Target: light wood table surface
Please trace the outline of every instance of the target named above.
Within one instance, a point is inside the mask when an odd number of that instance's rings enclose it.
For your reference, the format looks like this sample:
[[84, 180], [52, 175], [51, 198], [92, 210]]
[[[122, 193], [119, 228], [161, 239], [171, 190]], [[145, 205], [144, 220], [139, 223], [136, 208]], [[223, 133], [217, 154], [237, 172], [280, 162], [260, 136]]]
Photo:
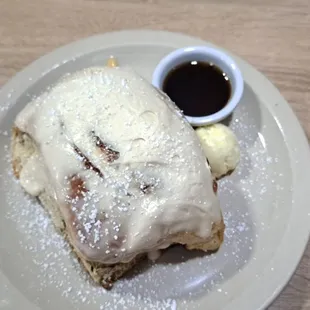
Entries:
[[[39, 57], [59, 46], [74, 40], [95, 34], [114, 30], [136, 28], [148, 28], [181, 32], [200, 37], [234, 52], [263, 72], [278, 88], [291, 105], [310, 139], [310, 0], [213, 0], [125, 0], [121, 1], [89, 0], [0, 0], [0, 86], [21, 69]], [[285, 289], [269, 309], [274, 310], [310, 310], [310, 245], [309, 245], [297, 271]]]

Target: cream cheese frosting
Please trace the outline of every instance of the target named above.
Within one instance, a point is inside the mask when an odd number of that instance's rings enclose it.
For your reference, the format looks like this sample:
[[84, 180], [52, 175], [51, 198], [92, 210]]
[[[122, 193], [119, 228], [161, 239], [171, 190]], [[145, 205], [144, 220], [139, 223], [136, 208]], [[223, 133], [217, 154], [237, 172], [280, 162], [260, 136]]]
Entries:
[[182, 232], [191, 232], [203, 238], [208, 238], [211, 234], [212, 224], [221, 222], [221, 213], [218, 199], [213, 190], [213, 179], [198, 138], [195, 132], [170, 100], [159, 92], [150, 84], [130, 69], [99, 67], [86, 69], [65, 77], [47, 91], [36, 98], [25, 107], [16, 118], [15, 125], [22, 131], [30, 135], [36, 144], [38, 151], [23, 167], [20, 180], [21, 184], [27, 192], [36, 196], [45, 190], [56, 199], [66, 224], [72, 242], [77, 251], [87, 260], [110, 264], [129, 261], [140, 253], [156, 251], [170, 245], [169, 236]]

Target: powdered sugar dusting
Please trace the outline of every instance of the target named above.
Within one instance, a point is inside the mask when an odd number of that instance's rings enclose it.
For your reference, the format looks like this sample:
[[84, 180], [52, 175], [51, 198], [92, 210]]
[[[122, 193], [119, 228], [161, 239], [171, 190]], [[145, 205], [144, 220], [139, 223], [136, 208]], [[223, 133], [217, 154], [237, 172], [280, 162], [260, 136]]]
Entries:
[[[36, 200], [31, 198], [27, 195], [21, 193], [19, 182], [13, 179], [12, 173], [9, 168], [5, 173], [5, 177], [2, 176], [5, 187], [13, 188], [6, 197], [6, 201], [10, 207], [10, 211], [6, 215], [8, 220], [13, 220], [16, 228], [22, 237], [19, 242], [20, 250], [28, 252], [31, 256], [31, 265], [25, 266], [26, 272], [28, 268], [35, 271], [38, 286], [33, 289], [40, 293], [52, 287], [56, 289], [62, 298], [69, 299], [75, 309], [80, 309], [81, 303], [87, 305], [97, 305], [99, 309], [132, 309], [137, 305], [137, 301], [142, 300], [148, 309], [174, 309], [175, 300], [169, 299], [161, 301], [156, 301], [131, 294], [120, 294], [116, 292], [108, 292], [102, 288], [94, 284], [87, 274], [81, 267], [76, 257], [72, 252], [67, 242], [55, 230], [50, 218], [42, 207]], [[24, 198], [21, 207], [20, 197]], [[107, 295], [110, 301], [105, 301]], [[22, 272], [21, 277], [25, 277]], [[36, 300], [40, 304], [41, 300]]]
[[[30, 296], [39, 296], [36, 301], [40, 305], [44, 304], [47, 291], [50, 298], [59, 298], [69, 307], [79, 309], [84, 304], [94, 309], [193, 309], [190, 300], [197, 300], [201, 296], [207, 294], [221, 294], [221, 300], [232, 298], [231, 292], [223, 287], [224, 283], [242, 270], [251, 261], [255, 261], [254, 249], [258, 246], [260, 235], [268, 232], [270, 223], [264, 214], [270, 214], [279, 207], [283, 193], [286, 189], [281, 181], [288, 172], [281, 172], [278, 166], [281, 157], [274, 152], [269, 152], [269, 146], [263, 133], [257, 134], [262, 129], [245, 106], [241, 106], [235, 114], [231, 127], [239, 139], [241, 150], [241, 163], [233, 174], [219, 182], [219, 194], [226, 224], [225, 241], [219, 252], [211, 255], [187, 251], [178, 246], [167, 250], [154, 264], [145, 262], [130, 275], [119, 281], [111, 291], [107, 291], [95, 285], [81, 267], [67, 243], [56, 232], [48, 215], [38, 203], [23, 193], [18, 182], [14, 179], [10, 168], [8, 148], [9, 139], [7, 130], [1, 131], [1, 141], [5, 141], [4, 152], [8, 168], [1, 176], [1, 185], [6, 205], [5, 214], [6, 221], [13, 224], [5, 226], [13, 232], [3, 237], [14, 245], [11, 250], [14, 255], [15, 267], [20, 273], [20, 280], [31, 278], [26, 275], [32, 274], [34, 281], [24, 286], [24, 294]], [[8, 271], [12, 279], [14, 281], [13, 271]], [[274, 178], [275, 173], [280, 173], [280, 177]], [[274, 215], [271, 220], [276, 220], [278, 215]]]
[[131, 261], [137, 254], [151, 250], [166, 248], [169, 242], [167, 232], [174, 234], [188, 230], [201, 237], [208, 237], [213, 224], [221, 221], [221, 215], [218, 200], [212, 188], [212, 177], [195, 133], [185, 121], [173, 112], [172, 105], [147, 82], [130, 69], [119, 68], [91, 67], [66, 76], [53, 86], [48, 92], [44, 92], [31, 102], [16, 116], [15, 123], [19, 130], [30, 135], [41, 150], [35, 153], [22, 167], [20, 182], [25, 191], [35, 196], [50, 186], [57, 197], [60, 211], [66, 220], [66, 228], [70, 235], [72, 244], [89, 260], [109, 264]]

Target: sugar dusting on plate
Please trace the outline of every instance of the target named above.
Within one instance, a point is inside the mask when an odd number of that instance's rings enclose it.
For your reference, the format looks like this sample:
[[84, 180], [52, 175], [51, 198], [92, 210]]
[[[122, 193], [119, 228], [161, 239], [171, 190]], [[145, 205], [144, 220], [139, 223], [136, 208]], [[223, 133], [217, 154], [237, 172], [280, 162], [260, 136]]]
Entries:
[[[275, 184], [270, 175], [269, 169], [277, 162], [277, 158], [268, 155], [262, 136], [250, 136], [248, 132], [257, 132], [257, 126], [250, 121], [246, 110], [241, 107], [237, 112], [231, 126], [239, 139], [241, 148], [241, 160], [239, 166], [232, 176], [219, 182], [219, 191], [226, 227], [224, 244], [218, 253], [207, 255], [197, 252], [190, 252], [178, 247], [167, 250], [155, 264], [149, 264], [142, 272], [126, 277], [117, 283], [111, 291], [106, 291], [102, 288], [95, 285], [81, 268], [76, 258], [71, 252], [69, 245], [55, 230], [49, 216], [36, 200], [23, 193], [18, 183], [13, 177], [10, 166], [8, 133], [4, 131], [2, 135], [8, 143], [5, 147], [8, 166], [7, 170], [1, 175], [2, 183], [6, 194], [4, 198], [9, 206], [9, 211], [5, 215], [8, 220], [12, 221], [21, 237], [19, 242], [20, 250], [31, 256], [31, 263], [35, 268], [36, 280], [34, 289], [38, 295], [44, 290], [56, 289], [59, 296], [68, 300], [71, 306], [78, 309], [82, 304], [91, 305], [96, 309], [176, 309], [180, 303], [185, 309], [189, 300], [210, 292], [226, 296], [230, 293], [221, 288], [221, 283], [241, 270], [252, 257], [252, 250], [254, 246], [258, 227], [264, 229], [264, 223], [256, 223], [251, 206], [264, 200], [270, 192], [269, 186], [278, 186], [277, 190], [282, 191], [281, 185]], [[30, 264], [25, 263], [23, 269], [31, 268]], [[259, 194], [253, 194], [257, 190]], [[211, 266], [206, 270], [205, 266]], [[140, 303], [144, 305], [139, 308]]]

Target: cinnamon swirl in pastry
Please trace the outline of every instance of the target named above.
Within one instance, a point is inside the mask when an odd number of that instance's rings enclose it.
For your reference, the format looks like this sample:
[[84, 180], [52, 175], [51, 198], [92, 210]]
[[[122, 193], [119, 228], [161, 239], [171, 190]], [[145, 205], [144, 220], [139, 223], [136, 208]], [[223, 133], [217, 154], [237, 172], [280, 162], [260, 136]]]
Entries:
[[50, 213], [55, 225], [68, 241], [83, 265], [95, 281], [108, 288], [129, 269], [150, 252], [166, 248], [175, 243], [183, 244], [189, 249], [199, 249], [205, 251], [218, 249], [223, 239], [224, 226], [218, 200], [215, 191], [216, 187], [197, 135], [171, 101], [130, 69], [100, 67], [86, 69], [64, 77], [46, 92], [31, 101], [17, 116], [13, 130], [12, 143], [12, 160], [14, 172], [24, 190], [31, 195], [38, 197], [42, 204]]

